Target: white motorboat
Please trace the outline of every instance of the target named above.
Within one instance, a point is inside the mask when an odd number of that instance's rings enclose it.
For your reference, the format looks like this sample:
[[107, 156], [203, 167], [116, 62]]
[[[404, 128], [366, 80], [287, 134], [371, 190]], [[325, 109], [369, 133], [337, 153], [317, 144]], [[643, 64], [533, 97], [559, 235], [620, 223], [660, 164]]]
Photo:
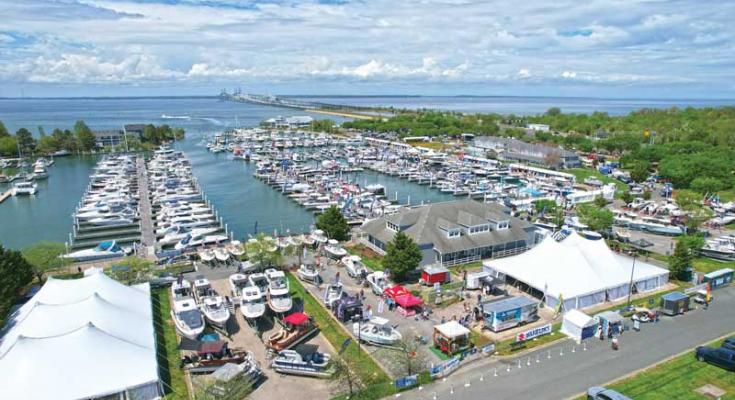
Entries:
[[209, 281], [205, 278], [197, 278], [194, 282], [194, 298], [201, 309], [207, 321], [216, 326], [221, 327], [225, 326], [230, 317], [230, 313], [224, 298], [217, 293], [212, 287]]
[[214, 249], [215, 258], [219, 261], [224, 262], [228, 260], [230, 256], [229, 252], [224, 248], [220, 247], [218, 247]]
[[244, 248], [241, 242], [236, 240], [235, 240], [231, 242], [226, 246], [227, 251], [232, 255], [236, 257], [238, 257], [242, 256], [245, 252]]
[[75, 251], [61, 256], [63, 258], [72, 259], [77, 262], [105, 259], [110, 258], [121, 257], [126, 255], [126, 251], [122, 248], [114, 241], [104, 241], [94, 248]]
[[333, 374], [329, 369], [330, 354], [315, 352], [303, 356], [295, 350], [281, 350], [278, 354], [271, 362], [271, 368], [277, 372], [287, 374], [309, 376], [326, 377]]
[[[248, 284], [248, 282], [244, 275], [240, 274], [230, 276], [231, 284], [233, 277], [238, 277], [238, 281], [239, 293], [238, 297], [240, 302], [240, 311], [246, 319], [256, 319], [262, 316], [265, 312], [266, 308], [263, 293], [258, 286]], [[241, 282], [245, 281], [245, 284], [241, 286]]]
[[297, 271], [297, 275], [301, 280], [309, 282], [316, 282], [319, 276], [319, 272], [315, 265], [311, 264], [302, 264]]
[[328, 239], [324, 232], [324, 231], [318, 229], [314, 230], [310, 235], [309, 234], [311, 241], [312, 239], [317, 246], [327, 243]]
[[379, 296], [383, 295], [385, 288], [389, 287], [389, 282], [386, 275], [383, 271], [376, 271], [367, 275], [366, 279], [372, 290], [374, 294]]
[[369, 343], [380, 345], [385, 345], [390, 346], [395, 344], [402, 339], [401, 333], [396, 330], [395, 327], [391, 326], [389, 320], [377, 316], [372, 318], [367, 322], [353, 324], [353, 332], [355, 336], [358, 336], [359, 340]]
[[175, 250], [181, 250], [196, 247], [202, 245], [217, 243], [223, 242], [229, 239], [227, 235], [200, 235], [194, 236], [189, 234], [175, 245]]
[[261, 291], [261, 293], [267, 293], [269, 284], [266, 275], [263, 273], [253, 273], [248, 276], [249, 285], [253, 286], [257, 286]]
[[177, 329], [181, 335], [189, 339], [196, 340], [204, 330], [205, 326], [204, 319], [195, 301], [191, 296], [191, 283], [179, 277], [177, 281], [172, 283], [171, 290], [174, 302], [171, 312], [172, 319]]
[[300, 239], [301, 239], [302, 244], [308, 247], [313, 247], [316, 242], [315, 241], [312, 235], [302, 235]]
[[340, 246], [337, 240], [330, 239], [324, 249], [327, 254], [330, 258], [336, 259], [338, 260], [347, 255], [347, 251]]
[[195, 228], [175, 227], [172, 231], [166, 234], [160, 239], [158, 241], [160, 245], [164, 246], [169, 245], [173, 245], [185, 238], [187, 235], [198, 236], [203, 235], [207, 235], [219, 231], [219, 228], [215, 227], [209, 228]]
[[268, 282], [268, 289], [267, 293], [268, 305], [274, 313], [284, 313], [289, 311], [293, 307], [292, 299], [289, 293], [289, 285], [284, 273], [271, 268], [265, 271], [265, 275]]
[[352, 255], [347, 255], [349, 256], [342, 257], [341, 261], [344, 266], [349, 276], [354, 278], [362, 276], [363, 273], [367, 274], [369, 271], [362, 261], [360, 256]]
[[134, 223], [133, 219], [129, 217], [122, 215], [110, 215], [106, 216], [98, 217], [87, 220], [87, 223], [98, 226], [109, 226], [130, 225]]
[[327, 285], [325, 290], [323, 299], [326, 307], [331, 308], [334, 303], [342, 298], [343, 294], [343, 287], [342, 283], [338, 282], [334, 282]]
[[199, 256], [202, 261], [206, 262], [210, 262], [214, 260], [215, 258], [215, 254], [213, 250], [211, 249], [204, 249], [198, 253]]
[[37, 191], [37, 184], [33, 182], [23, 181], [14, 184], [12, 190], [12, 196], [27, 195], [35, 195]]

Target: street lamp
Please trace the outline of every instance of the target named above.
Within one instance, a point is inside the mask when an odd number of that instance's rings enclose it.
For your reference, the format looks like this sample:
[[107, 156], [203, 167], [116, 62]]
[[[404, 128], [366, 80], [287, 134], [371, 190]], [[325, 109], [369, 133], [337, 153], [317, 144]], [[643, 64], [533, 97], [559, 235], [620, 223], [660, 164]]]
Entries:
[[633, 261], [632, 265], [631, 272], [629, 287], [629, 291], [627, 303], [627, 308], [630, 309], [631, 298], [632, 292], [634, 273], [635, 263], [637, 255], [637, 251], [633, 250]]
[[358, 334], [357, 351], [358, 361], [360, 357], [361, 334], [361, 331], [362, 315], [355, 315], [352, 317], [352, 321], [358, 324]]

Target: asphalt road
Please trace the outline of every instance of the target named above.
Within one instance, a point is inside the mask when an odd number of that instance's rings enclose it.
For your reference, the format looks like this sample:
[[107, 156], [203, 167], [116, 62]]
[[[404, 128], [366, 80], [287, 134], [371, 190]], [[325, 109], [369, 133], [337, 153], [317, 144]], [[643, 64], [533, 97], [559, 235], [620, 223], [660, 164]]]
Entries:
[[524, 356], [508, 360], [487, 359], [463, 368], [443, 380], [402, 394], [400, 398], [433, 400], [506, 399], [564, 399], [585, 391], [588, 387], [600, 385], [706, 342], [735, 331], [735, 288], [731, 287], [713, 292], [715, 300], [707, 310], [694, 310], [682, 316], [661, 319], [657, 324], [644, 324], [640, 332], [627, 331], [620, 339], [620, 350], [613, 351], [608, 340], [589, 339], [584, 347], [567, 340]]

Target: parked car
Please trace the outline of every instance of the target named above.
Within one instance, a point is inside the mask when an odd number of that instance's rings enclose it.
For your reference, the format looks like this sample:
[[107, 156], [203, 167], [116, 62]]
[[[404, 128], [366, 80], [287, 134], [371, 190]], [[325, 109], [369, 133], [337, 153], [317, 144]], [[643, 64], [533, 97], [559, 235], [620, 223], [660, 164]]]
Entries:
[[730, 337], [724, 341], [721, 347], [727, 349], [731, 350], [735, 350], [735, 337]]
[[718, 348], [713, 348], [702, 346], [696, 348], [696, 356], [697, 360], [706, 362], [730, 371], [735, 371], [735, 351], [724, 347]]
[[611, 389], [607, 389], [603, 387], [590, 387], [587, 392], [587, 399], [590, 400], [633, 400], [628, 397], [616, 391]]

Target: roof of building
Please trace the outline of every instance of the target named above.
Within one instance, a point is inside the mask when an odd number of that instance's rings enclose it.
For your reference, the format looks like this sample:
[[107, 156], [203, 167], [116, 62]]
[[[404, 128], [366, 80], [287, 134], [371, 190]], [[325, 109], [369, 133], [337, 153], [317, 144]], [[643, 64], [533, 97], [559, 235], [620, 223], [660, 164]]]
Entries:
[[74, 280], [49, 279], [36, 295], [9, 318], [0, 347], [0, 384], [5, 398], [42, 399], [56, 398], [61, 399], [96, 398], [143, 386], [158, 385], [158, 371], [150, 294], [148, 284], [129, 287], [115, 281], [100, 272]]
[[516, 296], [488, 302], [482, 303], [482, 308], [484, 312], [495, 312], [495, 313], [524, 307], [536, 304], [539, 304], [539, 301], [523, 296]]
[[[361, 229], [366, 233], [385, 243], [391, 242], [395, 232], [386, 227], [386, 221], [396, 224], [419, 245], [433, 244], [434, 248], [443, 254], [523, 240], [528, 240], [529, 234], [527, 230], [534, 229], [532, 225], [523, 220], [509, 216], [509, 209], [498, 204], [490, 203], [486, 204], [470, 200], [462, 200], [430, 204], [400, 211], [394, 214], [367, 222]], [[492, 221], [510, 220], [509, 228], [504, 230], [495, 230], [491, 229], [487, 232], [477, 233], [469, 235], [464, 232], [459, 237], [449, 238], [446, 233], [447, 229], [466, 227], [460, 220], [465, 223], [482, 224]]]

